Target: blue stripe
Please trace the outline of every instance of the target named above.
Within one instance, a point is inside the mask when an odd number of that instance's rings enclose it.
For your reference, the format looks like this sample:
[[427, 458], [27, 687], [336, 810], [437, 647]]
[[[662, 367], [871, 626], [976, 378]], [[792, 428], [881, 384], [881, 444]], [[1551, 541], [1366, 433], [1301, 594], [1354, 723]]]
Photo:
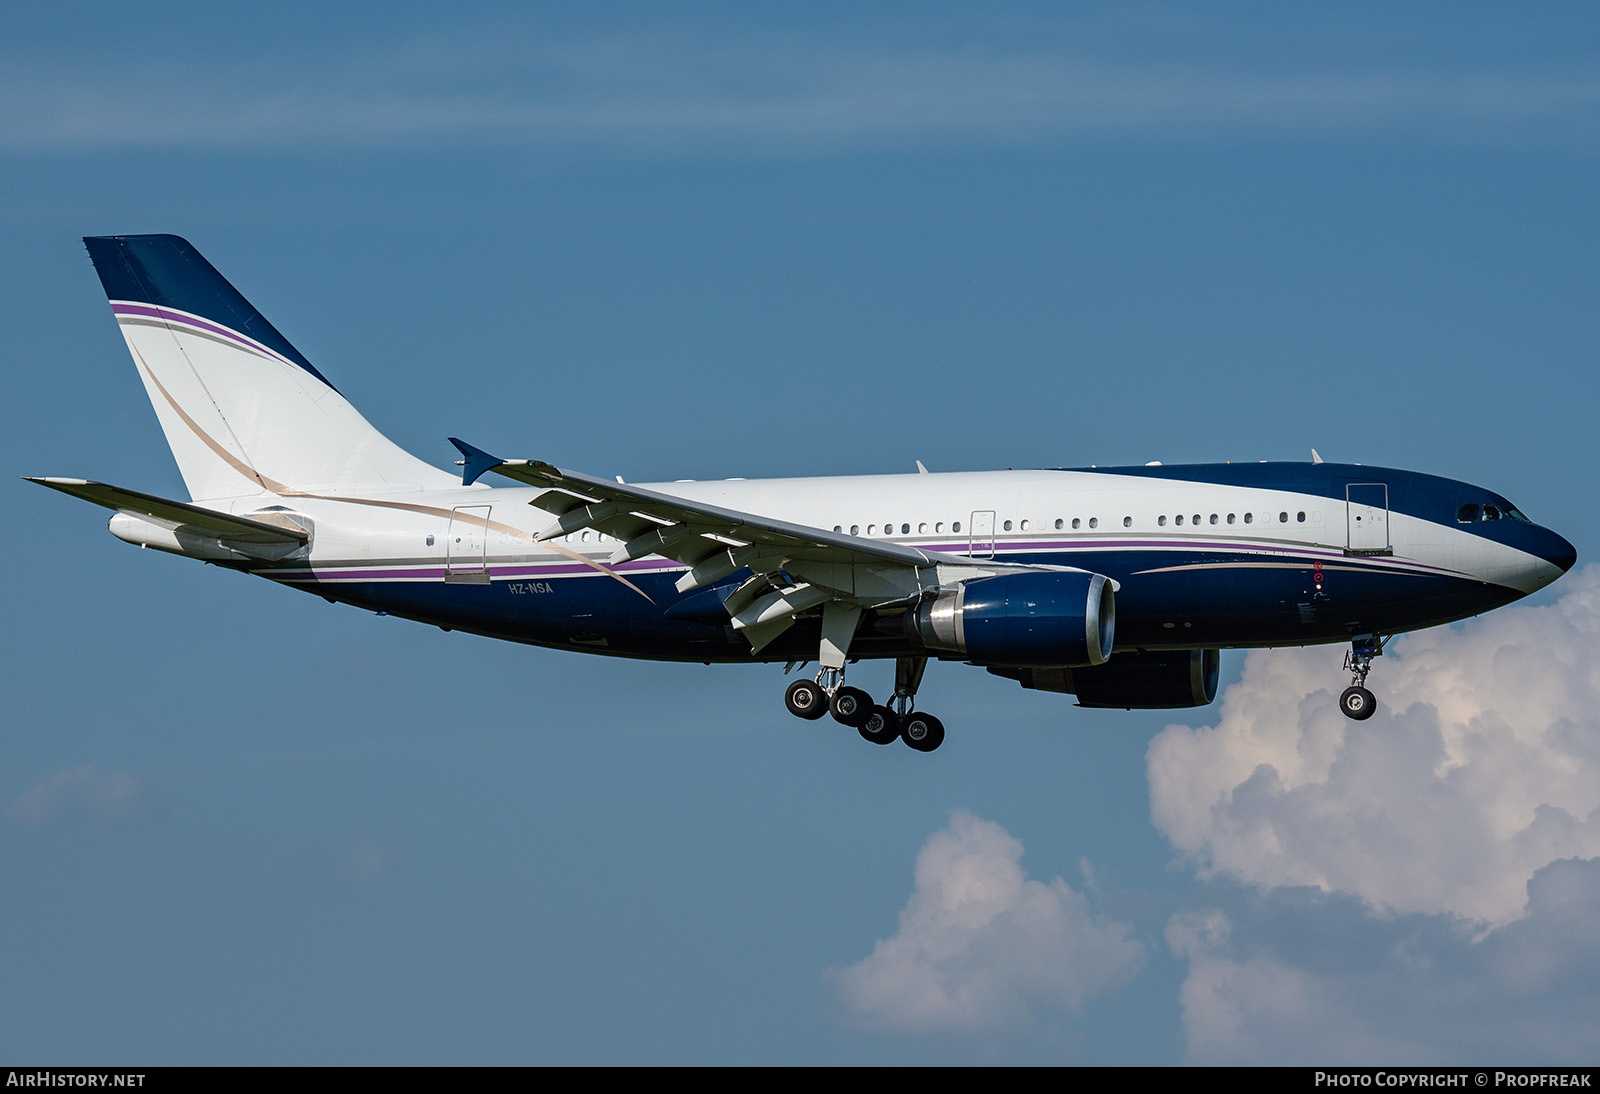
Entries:
[[[1116, 638], [1117, 650], [1302, 645], [1347, 641], [1352, 634], [1401, 632], [1461, 619], [1519, 599], [1521, 592], [1468, 578], [1313, 565], [1320, 556], [1308, 554], [1295, 565], [1220, 567], [1150, 573], [1151, 552], [1110, 551], [1087, 560], [1094, 571], [1118, 580]], [[654, 604], [615, 582], [557, 577], [466, 585], [432, 581], [297, 583], [292, 587], [425, 622], [537, 645], [654, 659], [692, 661], [752, 661], [748, 644], [727, 622], [706, 609], [704, 590], [678, 595], [672, 586], [681, 571], [632, 575]], [[814, 659], [820, 634], [815, 621], [802, 621], [761, 652], [760, 660]], [[883, 632], [868, 624], [851, 644], [852, 657], [890, 657], [915, 653], [893, 625]], [[1171, 552], [1161, 564], [1262, 562], [1261, 555]], [[1060, 555], [1011, 556], [1008, 561], [1060, 562]]]

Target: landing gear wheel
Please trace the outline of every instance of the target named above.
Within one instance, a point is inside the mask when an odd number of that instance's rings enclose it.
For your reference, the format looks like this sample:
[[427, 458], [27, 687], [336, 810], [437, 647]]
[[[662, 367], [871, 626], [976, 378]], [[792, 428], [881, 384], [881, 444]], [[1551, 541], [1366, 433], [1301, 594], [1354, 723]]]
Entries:
[[945, 730], [938, 718], [917, 711], [905, 716], [900, 728], [900, 737], [909, 747], [922, 752], [931, 752], [938, 748], [945, 738]]
[[858, 732], [863, 739], [874, 744], [883, 745], [891, 743], [899, 737], [899, 718], [886, 706], [874, 706], [863, 724], [858, 727]]
[[819, 685], [809, 680], [799, 680], [789, 686], [785, 694], [785, 702], [789, 711], [797, 717], [812, 720], [822, 717], [828, 710], [828, 698]]
[[1345, 716], [1353, 720], [1365, 720], [1375, 713], [1377, 706], [1375, 697], [1372, 692], [1364, 687], [1352, 686], [1343, 691], [1340, 701], [1340, 707]]
[[845, 725], [860, 729], [870, 716], [874, 708], [873, 700], [870, 695], [860, 689], [849, 687], [840, 687], [835, 692], [830, 703], [831, 712], [835, 720]]

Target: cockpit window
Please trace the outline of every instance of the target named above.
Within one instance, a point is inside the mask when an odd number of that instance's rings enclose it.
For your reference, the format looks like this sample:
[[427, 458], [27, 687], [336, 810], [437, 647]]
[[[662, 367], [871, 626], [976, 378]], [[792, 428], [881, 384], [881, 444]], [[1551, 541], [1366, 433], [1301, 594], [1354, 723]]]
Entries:
[[1526, 516], [1512, 506], [1489, 503], [1468, 503], [1460, 507], [1457, 514], [1458, 523], [1467, 523], [1481, 521], [1495, 521], [1504, 518], [1527, 524], [1533, 523]]

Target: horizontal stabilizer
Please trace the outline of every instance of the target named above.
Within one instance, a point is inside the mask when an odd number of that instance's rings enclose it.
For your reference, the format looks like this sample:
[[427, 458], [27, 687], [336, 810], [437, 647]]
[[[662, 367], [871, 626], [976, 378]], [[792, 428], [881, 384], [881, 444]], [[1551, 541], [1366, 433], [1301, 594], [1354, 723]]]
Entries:
[[68, 478], [28, 477], [28, 480], [118, 512], [136, 514], [164, 527], [190, 529], [223, 539], [242, 543], [303, 545], [311, 538], [306, 530], [286, 522], [282, 525], [224, 514], [185, 502], [176, 501], [93, 481]]

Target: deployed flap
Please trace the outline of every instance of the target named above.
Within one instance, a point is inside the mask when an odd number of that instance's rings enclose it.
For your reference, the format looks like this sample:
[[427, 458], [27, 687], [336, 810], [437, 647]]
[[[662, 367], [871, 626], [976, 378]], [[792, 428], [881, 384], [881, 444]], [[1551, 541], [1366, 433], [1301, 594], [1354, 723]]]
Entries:
[[286, 522], [282, 525], [224, 514], [188, 503], [171, 500], [102, 483], [72, 478], [28, 477], [28, 480], [116, 511], [135, 514], [166, 527], [195, 529], [220, 538], [244, 543], [305, 545], [310, 537], [306, 530]]

